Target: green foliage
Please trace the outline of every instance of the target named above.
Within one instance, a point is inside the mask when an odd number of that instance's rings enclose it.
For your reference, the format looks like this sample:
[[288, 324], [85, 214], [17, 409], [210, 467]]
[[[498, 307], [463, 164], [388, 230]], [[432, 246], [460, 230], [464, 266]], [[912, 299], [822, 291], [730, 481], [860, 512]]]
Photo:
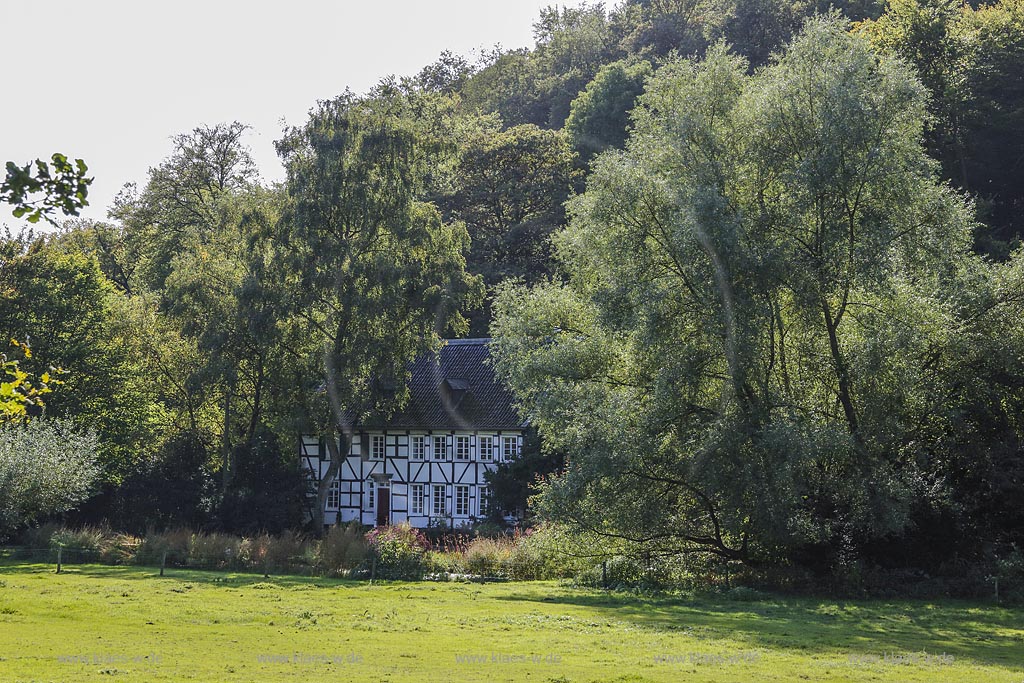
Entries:
[[635, 105], [636, 98], [643, 92], [645, 80], [654, 72], [649, 61], [620, 60], [603, 66], [586, 88], [572, 103], [565, 129], [570, 141], [584, 160], [588, 160], [598, 153], [610, 148], [620, 149], [624, 147], [629, 127], [629, 115]]
[[[484, 284], [491, 287], [510, 277], [533, 282], [551, 270], [549, 235], [566, 220], [563, 205], [582, 175], [575, 165], [576, 158], [563, 133], [544, 130], [532, 125], [521, 125], [499, 132], [483, 130], [465, 142], [455, 170], [457, 185], [454, 192], [441, 202], [447, 213], [466, 225], [472, 244], [467, 263], [468, 271], [482, 275]], [[489, 311], [486, 307], [480, 317], [474, 318], [471, 333], [486, 335], [486, 323], [490, 320]]]
[[83, 432], [67, 421], [35, 419], [25, 422], [0, 425], [0, 537], [5, 537], [15, 530], [46, 516], [63, 513], [82, 503], [91, 493], [100, 473], [97, 463], [98, 440], [95, 432]]
[[250, 534], [262, 530], [276, 535], [302, 525], [302, 504], [307, 493], [307, 481], [293, 450], [281, 448], [275, 435], [265, 428], [256, 434], [251, 443], [244, 443], [235, 447], [232, 459], [234, 470], [230, 486], [219, 498], [215, 515], [221, 526], [236, 533]]
[[213, 500], [213, 482], [209, 469], [209, 455], [206, 447], [199, 435], [187, 431], [170, 435], [151, 458], [140, 462], [118, 487], [114, 504], [121, 528], [138, 532], [148, 527], [171, 528], [178, 526], [197, 528], [208, 523]]
[[[85, 175], [88, 169], [84, 161], [78, 158], [72, 164], [64, 154], [54, 153], [49, 163], [39, 160], [20, 166], [10, 160], [6, 164], [6, 175], [0, 186], [0, 203], [12, 204], [14, 218], [25, 218], [29, 223], [36, 224], [43, 217], [52, 223], [52, 215], [58, 211], [66, 215], [77, 216], [81, 208], [87, 206], [88, 188], [93, 179]], [[33, 195], [42, 193], [41, 197], [33, 199]]]
[[944, 175], [982, 199], [981, 208], [991, 225], [992, 233], [979, 236], [982, 249], [1004, 259], [1024, 231], [1019, 219], [1023, 199], [1020, 159], [1024, 149], [1019, 131], [1024, 123], [1024, 89], [1019, 80], [1019, 65], [1024, 57], [1024, 5], [1018, 0], [1004, 0], [975, 9], [971, 4], [944, 0], [889, 0], [881, 17], [858, 27], [882, 53], [898, 55], [912, 64], [932, 94], [930, 109], [935, 119], [927, 134], [931, 153], [942, 162]]
[[[30, 374], [20, 369], [20, 360], [10, 358], [4, 352], [0, 357], [0, 376], [7, 381], [0, 382], [0, 425], [27, 417], [30, 411], [41, 412], [45, 406], [43, 397], [52, 391], [51, 385], [62, 383], [56, 376], [61, 372], [54, 368], [40, 376], [37, 382], [34, 382]], [[12, 338], [11, 345], [17, 348], [24, 359], [31, 359], [31, 347]]]
[[526, 517], [526, 523], [530, 522], [531, 511], [528, 500], [539, 492], [539, 487], [546, 477], [561, 471], [565, 464], [564, 454], [560, 452], [544, 452], [538, 435], [534, 432], [529, 432], [525, 436], [521, 455], [513, 460], [498, 463], [493, 470], [484, 474], [491, 489], [490, 511], [489, 519], [493, 522], [503, 525], [502, 514], [504, 510]]

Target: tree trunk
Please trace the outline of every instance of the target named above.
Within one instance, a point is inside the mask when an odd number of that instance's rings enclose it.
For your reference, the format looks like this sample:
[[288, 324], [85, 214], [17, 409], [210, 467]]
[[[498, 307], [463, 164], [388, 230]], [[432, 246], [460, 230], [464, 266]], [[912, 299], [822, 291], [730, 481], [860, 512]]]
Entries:
[[839, 400], [842, 406], [849, 430], [855, 438], [859, 438], [859, 424], [852, 398], [851, 383], [846, 362], [839, 345], [837, 331], [837, 320], [832, 316], [828, 302], [821, 297], [820, 304], [829, 339], [830, 350], [833, 366], [837, 379]]

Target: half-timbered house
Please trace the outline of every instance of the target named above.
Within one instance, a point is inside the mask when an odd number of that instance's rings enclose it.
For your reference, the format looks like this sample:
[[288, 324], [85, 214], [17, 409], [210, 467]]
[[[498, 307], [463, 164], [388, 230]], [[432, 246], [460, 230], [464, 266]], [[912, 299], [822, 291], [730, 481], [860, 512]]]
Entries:
[[[447, 340], [438, 353], [418, 357], [411, 370], [408, 405], [385, 421], [369, 421], [354, 427], [352, 446], [329, 489], [324, 512], [324, 525], [357, 520], [366, 525], [382, 525], [405, 522], [419, 528], [442, 525], [454, 528], [468, 526], [489, 515], [489, 488], [483, 473], [520, 454], [525, 426], [513, 406], [512, 395], [496, 380], [489, 364], [488, 339]], [[322, 437], [308, 435], [301, 438], [300, 457], [314, 484], [318, 484], [328, 470], [330, 454]]]

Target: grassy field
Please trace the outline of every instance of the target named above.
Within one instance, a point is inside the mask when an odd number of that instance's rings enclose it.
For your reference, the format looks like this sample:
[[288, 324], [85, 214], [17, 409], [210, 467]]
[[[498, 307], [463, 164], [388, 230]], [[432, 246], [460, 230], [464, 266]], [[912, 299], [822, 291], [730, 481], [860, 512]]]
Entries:
[[75, 681], [485, 681], [989, 681], [1024, 682], [1024, 611], [961, 602], [847, 601], [782, 598], [740, 603], [719, 598], [651, 599], [563, 587], [550, 582], [493, 584], [388, 583], [384, 584], [175, 570], [164, 578], [147, 568], [81, 565], [55, 576], [52, 565], [0, 565], [0, 682]]

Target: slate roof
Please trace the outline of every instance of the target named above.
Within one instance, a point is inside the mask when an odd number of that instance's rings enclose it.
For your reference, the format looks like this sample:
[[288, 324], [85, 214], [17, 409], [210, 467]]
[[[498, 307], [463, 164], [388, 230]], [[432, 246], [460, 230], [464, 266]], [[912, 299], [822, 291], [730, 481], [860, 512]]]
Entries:
[[448, 339], [438, 353], [421, 355], [412, 365], [410, 384], [410, 397], [407, 405], [388, 419], [370, 419], [360, 426], [368, 428], [449, 430], [496, 430], [524, 428], [524, 422], [513, 408], [513, 396], [495, 377], [489, 362], [488, 339]]

